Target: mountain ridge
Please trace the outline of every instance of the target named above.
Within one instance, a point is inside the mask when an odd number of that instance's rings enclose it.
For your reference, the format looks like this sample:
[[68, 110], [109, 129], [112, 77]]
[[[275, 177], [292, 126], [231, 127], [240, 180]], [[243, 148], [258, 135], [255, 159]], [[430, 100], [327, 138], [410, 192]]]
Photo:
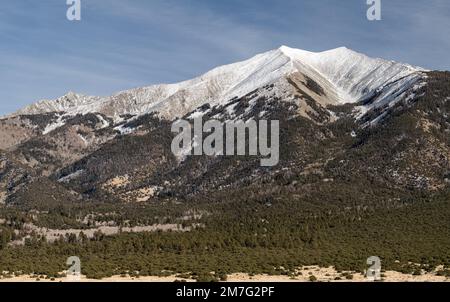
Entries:
[[[236, 97], [241, 97], [265, 85], [283, 82], [281, 86], [286, 86], [285, 79], [295, 73], [300, 73], [318, 83], [327, 93], [329, 101], [334, 105], [345, 103], [354, 103], [369, 98], [368, 92], [372, 91], [381, 90], [390, 85], [395, 84], [378, 102], [382, 103], [392, 95], [392, 90], [402, 89], [420, 80], [423, 76], [424, 69], [381, 59], [373, 59], [344, 47], [334, 49], [322, 52], [312, 52], [281, 46], [280, 48], [263, 53], [244, 61], [217, 67], [208, 72], [193, 79], [173, 84], [161, 84], [143, 87], [122, 91], [108, 97], [86, 96], [71, 92], [55, 100], [44, 100], [30, 105], [8, 116], [39, 114], [54, 112], [60, 112], [70, 115], [93, 113], [101, 113], [113, 118], [117, 122], [121, 120], [120, 116], [126, 114], [139, 115], [156, 112], [165, 118], [171, 120], [178, 118], [207, 103], [214, 105], [222, 104]], [[292, 90], [285, 92], [292, 95]]]

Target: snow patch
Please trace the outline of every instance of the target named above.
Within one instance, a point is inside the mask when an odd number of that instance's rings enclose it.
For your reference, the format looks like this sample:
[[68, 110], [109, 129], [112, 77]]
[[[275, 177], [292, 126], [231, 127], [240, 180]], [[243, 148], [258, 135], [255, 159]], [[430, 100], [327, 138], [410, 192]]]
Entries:
[[75, 172], [59, 179], [58, 178], [58, 182], [62, 183], [66, 183], [80, 176], [84, 173], [84, 170], [79, 170]]
[[85, 145], [86, 146], [90, 145], [89, 144], [85, 137], [82, 135], [78, 133], [78, 137], [82, 140]]
[[110, 123], [109, 122], [105, 120], [103, 116], [99, 114], [96, 115], [96, 116], [100, 121], [102, 125], [100, 128], [101, 129], [103, 129], [109, 127]]
[[53, 123], [47, 125], [42, 134], [45, 135], [65, 125], [65, 121], [63, 121], [64, 115], [59, 115], [57, 121]]
[[136, 129], [131, 127], [126, 127], [125, 123], [124, 125], [121, 125], [114, 128], [114, 130], [118, 131], [122, 135], [127, 135], [132, 133], [136, 131]]

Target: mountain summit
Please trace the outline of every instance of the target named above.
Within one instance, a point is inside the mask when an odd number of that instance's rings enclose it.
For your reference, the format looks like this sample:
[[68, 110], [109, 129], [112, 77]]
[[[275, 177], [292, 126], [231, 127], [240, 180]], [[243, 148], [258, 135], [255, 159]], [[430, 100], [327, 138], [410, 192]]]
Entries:
[[[370, 103], [360, 107], [360, 112], [364, 113], [373, 108], [385, 105], [397, 99], [420, 80], [424, 69], [381, 59], [372, 58], [343, 47], [321, 52], [313, 52], [281, 46], [280, 48], [256, 55], [248, 60], [216, 68], [194, 79], [174, 84], [161, 84], [124, 91], [108, 97], [83, 96], [72, 92], [55, 100], [44, 100], [26, 107], [13, 115], [28, 115], [55, 112], [73, 116], [77, 114], [100, 113], [119, 121], [121, 115], [140, 115], [152, 112], [158, 113], [163, 117], [170, 120], [183, 116], [199, 107], [208, 103], [212, 105], [224, 104], [234, 98], [238, 98], [267, 85], [275, 85], [281, 98], [290, 100], [298, 88], [314, 95], [319, 103], [328, 105], [363, 102]], [[309, 83], [306, 87], [301, 82]]]

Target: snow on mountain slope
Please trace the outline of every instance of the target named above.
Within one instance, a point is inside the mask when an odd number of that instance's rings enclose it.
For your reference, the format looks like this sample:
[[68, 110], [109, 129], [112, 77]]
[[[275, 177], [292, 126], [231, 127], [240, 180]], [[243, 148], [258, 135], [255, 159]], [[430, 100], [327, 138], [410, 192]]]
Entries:
[[99, 112], [109, 116], [118, 116], [124, 114], [130, 114], [137, 115], [154, 111], [159, 112], [167, 118], [174, 118], [185, 114], [206, 103], [214, 103], [225, 102], [234, 97], [240, 97], [291, 72], [293, 68], [289, 65], [290, 59], [277, 49], [254, 57], [249, 60], [217, 68], [195, 79], [175, 84], [149, 86], [121, 92], [110, 97], [99, 98], [79, 95], [70, 93], [56, 100], [45, 100], [29, 106], [15, 113], [17, 114], [35, 114], [56, 111], [61, 111], [73, 114], [93, 112]]
[[36, 114], [50, 112], [60, 112], [70, 115], [92, 113], [102, 113], [119, 121], [122, 114], [140, 115], [151, 112], [157, 112], [168, 120], [180, 117], [207, 103], [213, 105], [224, 104], [235, 97], [241, 97], [268, 84], [283, 86], [280, 90], [280, 97], [285, 98], [294, 93], [286, 88], [288, 85], [286, 79], [293, 74], [298, 74], [317, 83], [324, 92], [324, 101], [328, 104], [367, 102], [360, 107], [360, 112], [365, 112], [374, 107], [393, 101], [418, 81], [422, 76], [420, 68], [381, 59], [374, 59], [345, 48], [339, 48], [317, 53], [282, 46], [281, 48], [257, 55], [249, 60], [216, 68], [201, 76], [190, 80], [175, 84], [149, 86], [121, 92], [109, 97], [98, 97], [86, 96], [70, 93], [56, 100], [47, 100], [36, 103], [16, 112], [15, 115], [26, 114]]
[[422, 70], [420, 68], [381, 59], [375, 59], [353, 51], [344, 47], [318, 53], [309, 52], [290, 48], [284, 46], [280, 49], [294, 60], [306, 62], [317, 70], [327, 78], [339, 91], [343, 102], [350, 102], [361, 101], [372, 91], [376, 90], [390, 82], [394, 82]]

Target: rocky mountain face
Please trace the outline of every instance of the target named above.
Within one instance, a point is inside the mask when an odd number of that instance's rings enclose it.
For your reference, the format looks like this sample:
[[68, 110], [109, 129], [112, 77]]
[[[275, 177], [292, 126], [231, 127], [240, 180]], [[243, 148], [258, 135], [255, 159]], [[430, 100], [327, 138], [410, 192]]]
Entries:
[[[314, 96], [316, 102], [322, 105], [333, 105], [362, 102], [361, 114], [375, 107], [379, 107], [393, 102], [419, 81], [423, 74], [420, 68], [385, 60], [371, 58], [343, 47], [319, 53], [315, 53], [282, 46], [278, 49], [261, 54], [245, 61], [217, 68], [197, 78], [176, 84], [151, 86], [124, 91], [109, 97], [96, 97], [79, 95], [72, 92], [56, 100], [44, 100], [20, 110], [13, 115], [36, 115], [59, 112], [65, 118], [79, 114], [100, 113], [112, 118], [117, 122], [123, 120], [121, 116], [128, 115], [137, 116], [155, 111], [162, 117], [169, 120], [181, 117], [205, 104], [216, 105], [224, 105], [234, 98], [244, 96], [267, 85], [274, 85], [277, 95], [285, 100], [292, 100], [298, 86]], [[62, 123], [61, 116], [45, 130], [48, 132]]]
[[[168, 199], [182, 201], [192, 198], [221, 198], [238, 194], [271, 203], [284, 194], [296, 199], [313, 195], [328, 202], [351, 202], [351, 192], [359, 192], [359, 199], [369, 199], [381, 192], [388, 192], [392, 199], [418, 193], [434, 192], [448, 189], [450, 185], [450, 74], [445, 72], [431, 72], [412, 66], [368, 57], [345, 48], [318, 53], [282, 47], [242, 62], [220, 67], [192, 80], [176, 84], [145, 87], [119, 93], [110, 97], [89, 97], [70, 93], [56, 100], [38, 102], [0, 120], [0, 201], [12, 204], [31, 202], [81, 202], [85, 201], [148, 202]], [[198, 116], [223, 122], [237, 120], [280, 120], [280, 164], [272, 168], [261, 167], [258, 157], [231, 156], [196, 156], [177, 158], [171, 151], [171, 123], [178, 118], [192, 120]]]

